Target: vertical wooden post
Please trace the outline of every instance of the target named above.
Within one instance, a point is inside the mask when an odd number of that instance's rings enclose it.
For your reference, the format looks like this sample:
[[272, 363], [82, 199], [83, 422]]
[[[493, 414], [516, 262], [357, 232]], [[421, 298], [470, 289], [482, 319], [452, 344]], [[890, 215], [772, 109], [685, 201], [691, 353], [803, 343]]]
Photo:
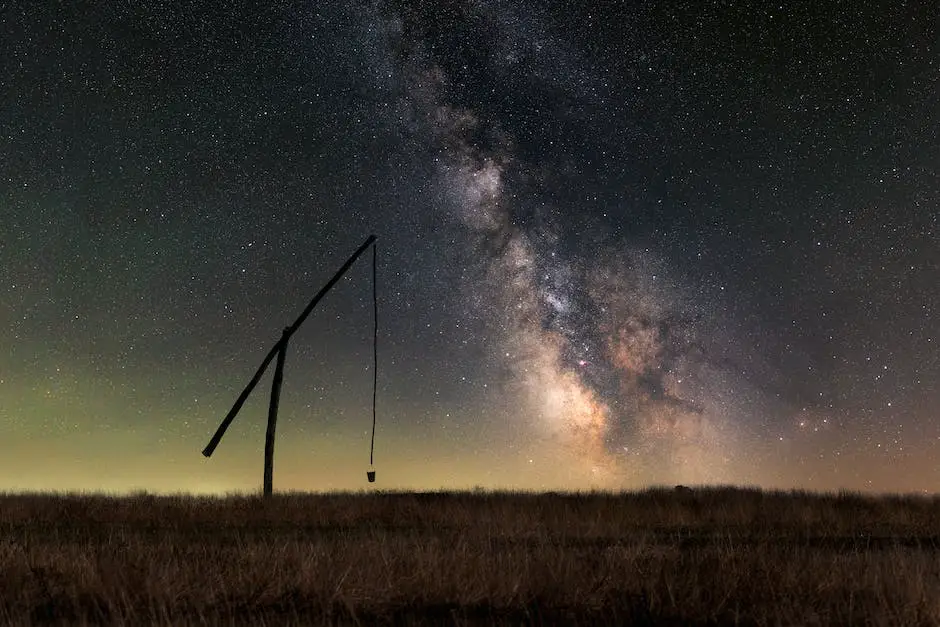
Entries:
[[290, 333], [290, 329], [286, 328], [283, 332], [277, 356], [277, 361], [272, 386], [265, 440], [263, 486], [263, 496], [267, 498], [273, 495], [273, 458], [276, 424], [280, 392], [287, 347]]

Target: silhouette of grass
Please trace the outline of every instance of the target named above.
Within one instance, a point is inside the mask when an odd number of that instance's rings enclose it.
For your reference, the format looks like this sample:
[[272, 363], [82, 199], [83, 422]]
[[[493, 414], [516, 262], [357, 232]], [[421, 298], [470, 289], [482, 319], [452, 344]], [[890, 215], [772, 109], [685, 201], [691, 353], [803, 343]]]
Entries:
[[768, 492], [750, 489], [709, 488], [685, 490], [655, 489], [632, 493], [452, 493], [278, 494], [265, 503], [259, 496], [223, 497], [75, 494], [0, 494], [0, 624], [269, 625], [423, 624], [494, 625], [546, 624], [745, 625], [940, 625], [940, 498]]

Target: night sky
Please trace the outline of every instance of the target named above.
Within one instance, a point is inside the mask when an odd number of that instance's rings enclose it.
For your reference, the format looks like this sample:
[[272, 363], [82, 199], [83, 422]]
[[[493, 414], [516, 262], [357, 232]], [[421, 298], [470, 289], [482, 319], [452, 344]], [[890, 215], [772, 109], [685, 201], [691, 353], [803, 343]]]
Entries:
[[377, 483], [367, 484], [372, 393], [372, 252], [368, 251], [325, 298], [289, 344], [277, 436], [274, 489], [629, 489], [678, 483], [915, 492], [940, 491], [940, 11], [935, 1], [765, 3], [761, 2], [280, 2], [0, 2], [0, 490], [251, 491], [259, 489], [271, 368], [209, 460], [200, 452], [283, 329], [370, 233], [377, 235], [379, 315]]

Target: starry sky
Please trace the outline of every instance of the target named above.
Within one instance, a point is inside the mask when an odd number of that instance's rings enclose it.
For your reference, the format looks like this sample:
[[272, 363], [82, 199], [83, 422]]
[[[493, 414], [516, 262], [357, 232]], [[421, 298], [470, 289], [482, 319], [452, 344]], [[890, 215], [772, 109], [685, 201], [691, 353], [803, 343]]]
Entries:
[[253, 491], [260, 487], [271, 368], [208, 460], [200, 452], [283, 329], [370, 233], [377, 236], [379, 335], [375, 484], [366, 484], [372, 414], [372, 251], [355, 263], [289, 342], [277, 433], [274, 485], [279, 490], [512, 488], [525, 490], [630, 489], [678, 483], [915, 492], [940, 490], [940, 13], [934, 0], [802, 3], [669, 1], [656, 3], [495, 0], [364, 2], [115, 2], [105, 3], [0, 2], [0, 490]]

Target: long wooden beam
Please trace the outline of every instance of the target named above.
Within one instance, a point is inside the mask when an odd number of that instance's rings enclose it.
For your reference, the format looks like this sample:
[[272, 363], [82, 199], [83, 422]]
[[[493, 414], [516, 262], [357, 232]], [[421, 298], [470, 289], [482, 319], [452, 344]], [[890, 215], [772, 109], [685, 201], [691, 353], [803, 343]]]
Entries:
[[374, 234], [368, 237], [364, 242], [351, 256], [335, 274], [313, 298], [298, 318], [288, 329], [288, 335], [292, 335], [310, 314], [319, 301], [323, 298], [342, 277], [349, 268], [368, 248], [372, 244], [377, 240]]
[[239, 396], [230, 410], [219, 426], [207, 445], [201, 453], [206, 457], [210, 457], [218, 445], [224, 434], [247, 399], [249, 395], [263, 375], [266, 369], [274, 357], [279, 353], [282, 343], [286, 340], [283, 336], [271, 349], [254, 375], [246, 387]]
[[224, 434], [273, 359], [280, 352], [292, 335], [306, 319], [318, 303], [342, 277], [350, 267], [376, 240], [376, 236], [372, 233], [314, 297], [293, 324], [285, 329], [282, 336], [269, 352], [256, 372], [231, 409], [221, 423], [202, 453], [206, 457], [210, 457], [218, 445]]

